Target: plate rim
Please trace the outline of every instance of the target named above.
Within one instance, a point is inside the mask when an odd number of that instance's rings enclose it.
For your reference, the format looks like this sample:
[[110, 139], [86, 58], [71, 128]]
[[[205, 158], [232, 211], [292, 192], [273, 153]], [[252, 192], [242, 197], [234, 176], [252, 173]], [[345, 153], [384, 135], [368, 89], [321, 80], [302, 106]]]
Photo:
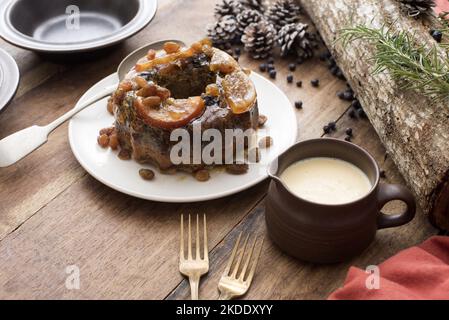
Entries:
[[[4, 0], [5, 4], [0, 9], [0, 37], [7, 42], [13, 45], [24, 49], [38, 52], [59, 54], [66, 53], [79, 53], [93, 51], [112, 46], [125, 40], [133, 36], [144, 29], [155, 18], [159, 5], [159, 0], [138, 0], [140, 4], [140, 8], [135, 17], [126, 25], [116, 32], [109, 35], [104, 38], [81, 43], [69, 44], [54, 44], [36, 41], [32, 38], [22, 34], [13, 27], [9, 25], [9, 21], [7, 15], [13, 3], [19, 0]], [[130, 27], [132, 22], [140, 16], [141, 20]], [[120, 34], [118, 37], [116, 33]]]
[[[12, 72], [12, 78], [14, 79], [14, 83], [8, 85], [8, 89], [7, 93], [6, 98], [0, 97], [0, 112], [4, 110], [9, 104], [13, 99], [17, 92], [19, 86], [20, 80], [20, 71], [17, 63], [13, 57], [4, 49], [0, 48], [0, 56], [2, 56], [6, 59], [4, 61], [0, 61], [0, 69], [2, 69], [3, 74], [5, 74], [3, 67], [3, 65], [11, 66], [11, 70], [7, 70]], [[5, 80], [5, 76], [3, 75], [3, 80]], [[0, 87], [2, 84], [0, 82]]]
[[[192, 203], [208, 201], [222, 198], [239, 193], [240, 192], [248, 189], [260, 183], [269, 177], [268, 172], [266, 172], [256, 179], [250, 182], [227, 191], [188, 198], [181, 198], [165, 196], [156, 196], [146, 195], [134, 192], [120, 186], [110, 183], [97, 174], [86, 164], [76, 148], [74, 147], [73, 118], [69, 121], [68, 130], [69, 143], [71, 150], [78, 162], [92, 177], [110, 188], [125, 194], [141, 199], [158, 202], [171, 203]], [[296, 124], [291, 135], [291, 140], [285, 148], [280, 150], [279, 155], [296, 143], [298, 132], [298, 128], [295, 116], [294, 121]], [[88, 89], [80, 98], [77, 103], [77, 104], [88, 96], [87, 93], [95, 86], [99, 83], [113, 77], [118, 78], [117, 73], [114, 73], [100, 80]], [[266, 82], [270, 83], [275, 89], [289, 100], [285, 93], [276, 85], [271, 82], [261, 75], [253, 71], [251, 72]], [[290, 109], [293, 115], [295, 115], [295, 110], [293, 106], [290, 103]]]

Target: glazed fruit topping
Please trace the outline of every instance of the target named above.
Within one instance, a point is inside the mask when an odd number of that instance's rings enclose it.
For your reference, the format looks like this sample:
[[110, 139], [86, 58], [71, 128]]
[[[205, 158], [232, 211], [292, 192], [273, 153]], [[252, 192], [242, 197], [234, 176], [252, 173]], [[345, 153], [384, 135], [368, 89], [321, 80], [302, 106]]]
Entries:
[[[189, 48], [182, 49], [179, 44], [172, 42], [168, 42], [163, 45], [164, 50], [167, 54], [162, 56], [158, 56], [155, 53], [155, 58], [151, 59], [145, 59], [148, 61], [140, 61], [136, 64], [135, 69], [138, 72], [142, 72], [153, 68], [156, 66], [173, 62], [179, 59], [183, 59], [191, 57], [196, 54], [201, 52], [202, 51], [207, 54], [206, 52], [207, 48], [211, 45], [210, 41], [206, 39], [199, 42]], [[200, 44], [201, 46], [201, 51], [200, 50]]]
[[194, 119], [201, 115], [205, 107], [204, 100], [200, 97], [191, 97], [187, 99], [169, 99], [164, 103], [153, 106], [141, 98], [136, 98], [135, 103], [135, 107], [138, 114], [147, 124], [153, 126], [165, 129], [172, 129], [184, 126]]
[[209, 84], [206, 88], [206, 94], [210, 96], [216, 97], [220, 94], [218, 86], [215, 84]]
[[234, 71], [239, 69], [239, 66], [236, 60], [226, 53], [222, 51], [218, 50], [214, 50], [214, 51], [210, 64], [210, 70], [213, 72], [220, 72], [224, 74], [228, 74], [234, 72]]
[[152, 49], [150, 49], [147, 54], [147, 58], [148, 60], [152, 60], [155, 59], [156, 55], [156, 51]]
[[180, 49], [181, 48], [179, 44], [174, 42], [166, 42], [163, 47], [164, 51], [169, 54], [178, 52]]
[[250, 110], [253, 106], [256, 99], [256, 91], [254, 86], [252, 82], [248, 80], [246, 74], [242, 71], [237, 71], [227, 75], [223, 80], [222, 84], [224, 91], [225, 97], [230, 107], [234, 114], [241, 114], [246, 112]]

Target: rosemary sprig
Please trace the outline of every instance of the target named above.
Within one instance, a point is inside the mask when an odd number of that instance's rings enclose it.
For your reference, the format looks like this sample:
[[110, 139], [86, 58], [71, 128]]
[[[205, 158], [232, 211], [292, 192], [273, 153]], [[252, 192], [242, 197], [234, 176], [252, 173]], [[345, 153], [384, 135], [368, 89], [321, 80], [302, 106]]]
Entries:
[[385, 26], [379, 29], [370, 28], [363, 25], [360, 25], [355, 27], [342, 29], [340, 39], [345, 46], [354, 41], [359, 39], [368, 41], [375, 45], [376, 51], [372, 59], [377, 63], [373, 74], [378, 74], [387, 70], [395, 80], [399, 81], [404, 89], [411, 89], [438, 100], [444, 100], [449, 99], [449, 61], [447, 56], [442, 59], [439, 55], [437, 46], [432, 46], [430, 49], [422, 45], [417, 44], [413, 35], [408, 32], [402, 31], [398, 31], [394, 32], [389, 28]]

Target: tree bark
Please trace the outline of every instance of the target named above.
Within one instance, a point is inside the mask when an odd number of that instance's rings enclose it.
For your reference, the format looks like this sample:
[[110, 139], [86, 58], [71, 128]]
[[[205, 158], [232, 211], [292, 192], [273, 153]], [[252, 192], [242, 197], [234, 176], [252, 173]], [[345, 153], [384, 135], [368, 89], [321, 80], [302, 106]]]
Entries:
[[373, 75], [374, 64], [372, 59], [375, 48], [366, 41], [357, 40], [345, 48], [340, 41], [336, 41], [342, 28], [354, 26], [361, 24], [374, 28], [392, 24], [399, 30], [414, 32], [417, 42], [430, 46], [436, 43], [429, 34], [430, 24], [420, 19], [410, 18], [400, 11], [397, 0], [300, 0], [302, 6], [310, 16], [356, 94], [376, 131], [402, 174], [413, 191], [423, 211], [428, 214], [431, 222], [440, 229], [449, 230], [449, 107], [447, 103], [437, 103], [416, 92], [402, 90], [399, 83], [395, 82], [386, 71], [378, 75]]

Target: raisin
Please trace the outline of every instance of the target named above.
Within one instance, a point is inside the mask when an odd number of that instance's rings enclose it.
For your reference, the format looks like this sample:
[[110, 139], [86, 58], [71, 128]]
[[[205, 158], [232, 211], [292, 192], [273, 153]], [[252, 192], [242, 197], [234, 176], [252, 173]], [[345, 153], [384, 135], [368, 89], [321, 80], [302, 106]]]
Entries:
[[139, 170], [139, 174], [144, 180], [148, 180], [149, 181], [154, 179], [155, 175], [154, 171], [153, 171], [149, 169], [141, 169]]
[[249, 168], [248, 164], [240, 164], [236, 163], [236, 164], [227, 165], [226, 168], [226, 172], [233, 175], [239, 175], [244, 174], [248, 172]]
[[109, 136], [107, 134], [103, 134], [99, 136], [97, 140], [99, 145], [103, 148], [104, 148], [108, 147], [109, 143]]
[[118, 148], [119, 144], [119, 142], [117, 134], [112, 134], [109, 138], [109, 146], [112, 150], [116, 150]]
[[142, 102], [144, 106], [152, 108], [158, 107], [161, 103], [161, 98], [157, 96], [149, 96], [151, 97], [146, 97]]
[[210, 178], [210, 174], [208, 170], [203, 169], [195, 172], [194, 175], [197, 181], [204, 182], [208, 181]]
[[127, 160], [131, 159], [131, 153], [127, 150], [123, 149], [119, 152], [118, 157], [122, 160]]

